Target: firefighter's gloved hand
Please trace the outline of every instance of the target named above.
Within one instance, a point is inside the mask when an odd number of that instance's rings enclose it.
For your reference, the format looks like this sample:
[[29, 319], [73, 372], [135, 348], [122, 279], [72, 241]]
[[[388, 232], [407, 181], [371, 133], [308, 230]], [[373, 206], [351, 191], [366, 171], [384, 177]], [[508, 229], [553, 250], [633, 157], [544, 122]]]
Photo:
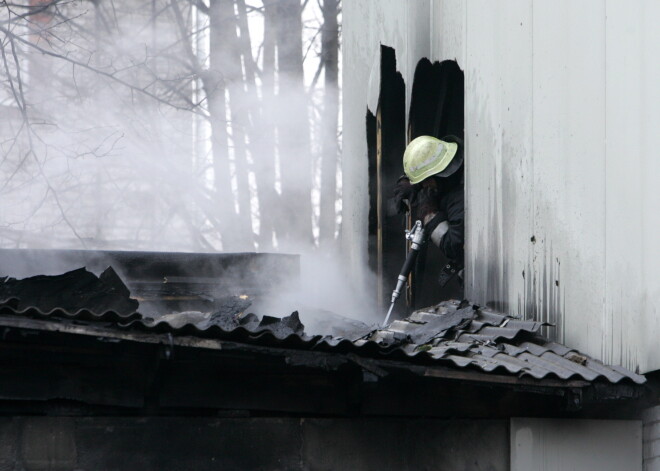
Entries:
[[397, 181], [393, 192], [394, 196], [392, 199], [396, 213], [403, 214], [408, 210], [405, 200], [412, 201], [415, 190], [415, 187], [410, 182], [407, 176], [403, 175]]
[[436, 187], [428, 186], [424, 186], [416, 193], [413, 202], [413, 206], [415, 219], [420, 219], [425, 226], [439, 212], [438, 197], [438, 191]]

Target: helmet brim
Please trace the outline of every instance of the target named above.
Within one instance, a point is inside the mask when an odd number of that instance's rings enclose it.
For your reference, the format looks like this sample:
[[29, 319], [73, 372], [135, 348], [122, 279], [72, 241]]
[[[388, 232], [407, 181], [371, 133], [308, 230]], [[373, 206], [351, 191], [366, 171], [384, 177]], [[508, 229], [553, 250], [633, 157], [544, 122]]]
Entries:
[[464, 148], [462, 139], [454, 135], [449, 135], [442, 137], [443, 141], [457, 144], [458, 148], [456, 153], [454, 157], [448, 166], [444, 170], [437, 174], [438, 177], [446, 178], [457, 172], [460, 168], [464, 161]]
[[463, 151], [462, 147], [459, 146], [456, 153], [451, 161], [447, 167], [436, 175], [436, 176], [444, 178], [448, 177], [452, 175], [458, 171], [462, 165], [464, 160]]

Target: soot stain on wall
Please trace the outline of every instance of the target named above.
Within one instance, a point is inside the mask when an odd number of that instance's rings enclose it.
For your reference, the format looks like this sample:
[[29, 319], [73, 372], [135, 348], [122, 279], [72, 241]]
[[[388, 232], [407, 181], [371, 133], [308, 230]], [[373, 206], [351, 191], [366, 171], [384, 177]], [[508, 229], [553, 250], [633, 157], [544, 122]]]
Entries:
[[565, 338], [564, 331], [565, 326], [564, 322], [565, 302], [564, 289], [561, 279], [561, 261], [555, 254], [551, 243], [548, 250], [545, 240], [539, 240], [543, 245], [543, 255], [541, 259], [541, 267], [537, 268], [533, 260], [529, 260], [526, 268], [522, 274], [524, 281], [524, 292], [523, 299], [519, 301], [518, 313], [521, 317], [551, 324], [551, 326], [544, 327], [540, 332], [556, 342], [563, 342]]

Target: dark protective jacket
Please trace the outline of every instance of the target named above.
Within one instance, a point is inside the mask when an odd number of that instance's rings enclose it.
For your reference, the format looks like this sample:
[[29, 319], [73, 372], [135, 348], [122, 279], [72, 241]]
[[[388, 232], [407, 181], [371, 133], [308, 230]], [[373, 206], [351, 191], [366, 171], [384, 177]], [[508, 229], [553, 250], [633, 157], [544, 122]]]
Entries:
[[434, 230], [442, 229], [438, 226], [445, 220], [447, 224], [442, 226], [445, 230], [441, 237], [433, 237], [433, 231], [428, 232], [429, 236], [434, 243], [438, 246], [448, 259], [457, 263], [463, 266], [464, 254], [464, 190], [462, 185], [458, 185], [446, 192], [441, 192], [439, 196], [439, 217], [433, 218], [438, 220], [438, 224]]
[[445, 286], [454, 276], [458, 274], [460, 283], [462, 284], [464, 260], [464, 191], [462, 181], [460, 185], [455, 185], [439, 193], [437, 203], [438, 213], [426, 222], [425, 233], [432, 243], [438, 246], [445, 256], [449, 259], [449, 263], [443, 266], [438, 277], [438, 282], [441, 287]]
[[410, 201], [413, 217], [421, 220], [424, 225], [426, 237], [442, 250], [444, 255], [460, 270], [464, 260], [464, 184], [462, 166], [456, 173], [448, 177], [428, 177], [437, 179], [436, 192], [426, 190], [421, 183], [411, 185], [405, 175], [399, 178], [394, 193], [394, 197], [388, 201], [388, 213], [394, 215], [408, 209], [406, 199]]

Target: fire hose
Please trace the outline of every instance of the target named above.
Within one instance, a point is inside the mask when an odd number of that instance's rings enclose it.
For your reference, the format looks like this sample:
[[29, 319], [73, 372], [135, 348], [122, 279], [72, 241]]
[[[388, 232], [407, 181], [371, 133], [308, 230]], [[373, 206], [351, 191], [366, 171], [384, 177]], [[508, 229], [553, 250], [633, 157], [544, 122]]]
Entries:
[[411, 230], [406, 230], [405, 236], [407, 240], [411, 240], [411, 245], [399, 275], [398, 274], [396, 286], [392, 293], [391, 299], [391, 303], [384, 322], [384, 326], [387, 326], [389, 319], [394, 307], [395, 303], [399, 296], [413, 268], [420, 249], [425, 240], [425, 236], [421, 221], [417, 220]]

